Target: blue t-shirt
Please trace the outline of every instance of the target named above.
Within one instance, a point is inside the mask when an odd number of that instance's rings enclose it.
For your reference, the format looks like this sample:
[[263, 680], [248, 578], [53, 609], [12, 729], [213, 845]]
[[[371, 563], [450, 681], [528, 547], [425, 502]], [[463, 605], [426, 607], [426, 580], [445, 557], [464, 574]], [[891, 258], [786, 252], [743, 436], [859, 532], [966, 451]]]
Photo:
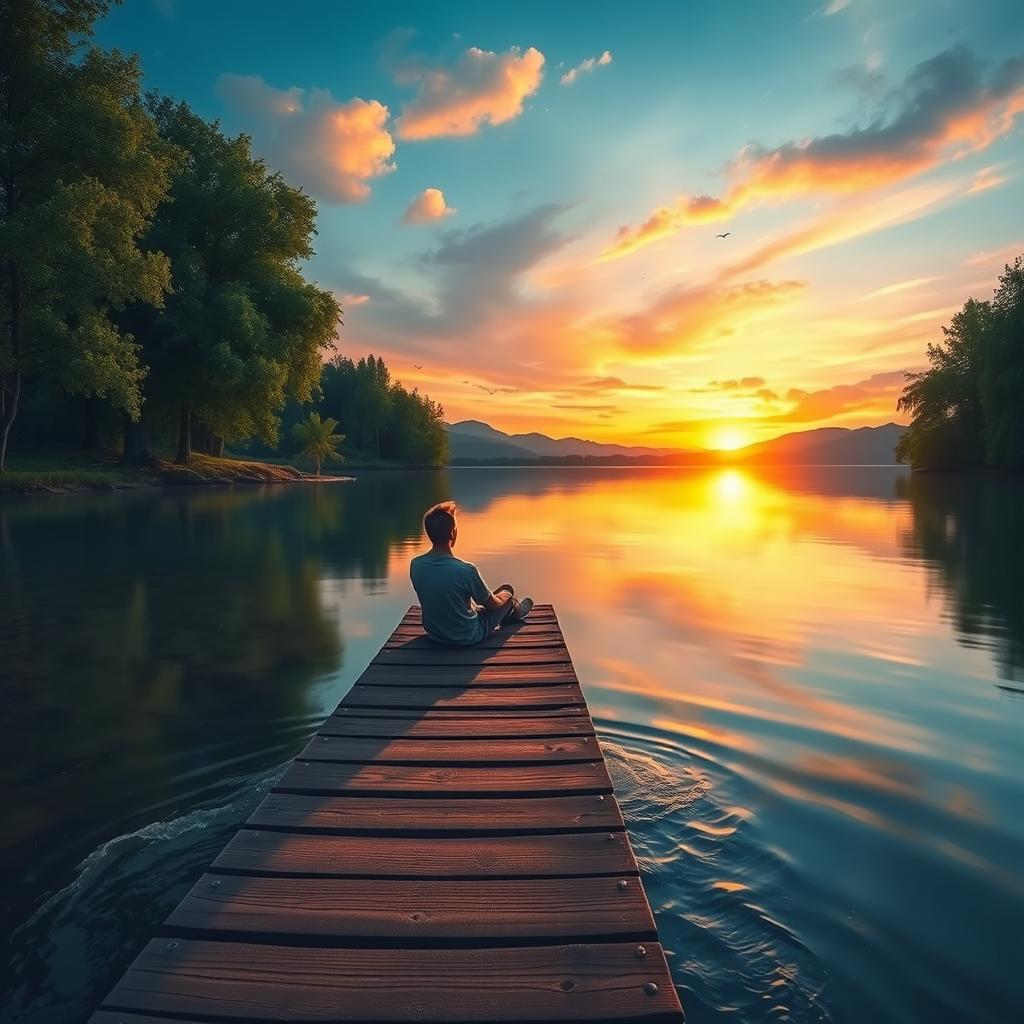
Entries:
[[486, 629], [471, 603], [484, 604], [491, 594], [475, 565], [451, 555], [440, 555], [429, 551], [412, 559], [410, 566], [410, 578], [421, 604], [424, 630], [430, 638], [438, 642], [459, 645], [472, 645], [483, 639]]

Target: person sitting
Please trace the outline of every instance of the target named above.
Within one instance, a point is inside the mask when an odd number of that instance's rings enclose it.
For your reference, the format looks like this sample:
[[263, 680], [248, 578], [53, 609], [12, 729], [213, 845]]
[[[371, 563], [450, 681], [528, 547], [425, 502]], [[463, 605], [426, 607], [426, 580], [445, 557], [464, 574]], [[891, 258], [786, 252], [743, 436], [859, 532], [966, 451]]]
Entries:
[[455, 502], [445, 501], [433, 506], [423, 515], [423, 527], [432, 545], [430, 550], [412, 558], [410, 566], [411, 581], [421, 605], [424, 630], [433, 641], [451, 645], [472, 645], [480, 642], [495, 629], [506, 623], [524, 621], [535, 603], [528, 597], [517, 601], [511, 584], [502, 584], [492, 593], [475, 565], [452, 554], [458, 533]]

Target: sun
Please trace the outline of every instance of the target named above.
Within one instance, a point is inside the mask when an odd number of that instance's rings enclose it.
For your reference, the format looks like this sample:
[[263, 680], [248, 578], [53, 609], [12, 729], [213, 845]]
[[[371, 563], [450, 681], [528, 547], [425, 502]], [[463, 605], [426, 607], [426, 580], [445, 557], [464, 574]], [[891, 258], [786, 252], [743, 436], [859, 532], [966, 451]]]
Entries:
[[722, 427], [714, 431], [709, 437], [709, 447], [714, 450], [733, 451], [744, 447], [750, 443], [749, 436], [740, 429], [733, 427]]

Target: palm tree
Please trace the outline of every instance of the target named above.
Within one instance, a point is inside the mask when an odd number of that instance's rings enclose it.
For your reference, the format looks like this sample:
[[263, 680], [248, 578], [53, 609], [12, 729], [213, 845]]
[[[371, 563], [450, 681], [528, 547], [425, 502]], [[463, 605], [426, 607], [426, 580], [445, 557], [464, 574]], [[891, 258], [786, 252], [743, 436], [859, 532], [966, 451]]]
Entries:
[[313, 461], [316, 468], [316, 477], [320, 476], [321, 466], [324, 461], [341, 461], [342, 457], [337, 449], [344, 440], [344, 435], [336, 434], [335, 429], [338, 425], [338, 421], [329, 417], [322, 420], [319, 414], [314, 412], [303, 422], [296, 424], [292, 429], [293, 436], [298, 443], [302, 445], [299, 456]]

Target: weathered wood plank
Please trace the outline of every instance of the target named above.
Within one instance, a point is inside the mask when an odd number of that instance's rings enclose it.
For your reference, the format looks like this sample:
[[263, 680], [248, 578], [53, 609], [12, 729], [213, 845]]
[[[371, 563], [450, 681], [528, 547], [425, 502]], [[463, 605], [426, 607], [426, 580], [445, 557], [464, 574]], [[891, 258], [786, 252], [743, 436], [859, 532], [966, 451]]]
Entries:
[[270, 793], [257, 808], [246, 822], [250, 828], [294, 829], [304, 831], [374, 831], [432, 833], [459, 832], [515, 832], [568, 831], [583, 829], [621, 830], [624, 823], [617, 803], [614, 799], [597, 800], [591, 795], [489, 800], [465, 798], [384, 797], [380, 798]]
[[99, 1010], [90, 1017], [88, 1024], [214, 1024], [214, 1022], [206, 1020], [198, 1020], [192, 1017], [168, 1016], [161, 1015], [157, 1017], [147, 1014], [121, 1011]]
[[579, 682], [573, 667], [570, 663], [549, 665], [434, 666], [419, 666], [412, 670], [407, 666], [386, 666], [371, 664], [359, 677], [356, 682], [361, 685], [414, 686], [449, 686], [472, 687], [511, 686], [546, 686]]
[[465, 767], [460, 765], [418, 766], [383, 764], [376, 762], [353, 764], [323, 761], [294, 761], [274, 788], [275, 791], [362, 793], [382, 795], [389, 793], [460, 797], [554, 795], [574, 792], [599, 794], [612, 792], [611, 782], [603, 760], [540, 765], [522, 764]]
[[356, 683], [343, 701], [341, 707], [366, 708], [398, 708], [490, 710], [502, 709], [538, 711], [585, 704], [582, 692], [577, 684], [562, 684], [543, 688], [521, 687], [495, 688], [429, 687], [393, 687], [373, 686]]
[[173, 928], [265, 936], [302, 936], [342, 940], [351, 945], [364, 945], [369, 938], [413, 945], [432, 940], [474, 940], [496, 945], [542, 940], [572, 942], [655, 939], [654, 922], [641, 887], [637, 884], [620, 889], [614, 877], [554, 879], [412, 881], [371, 879], [307, 879], [204, 875], [164, 923]]
[[321, 735], [359, 737], [500, 739], [530, 737], [546, 737], [570, 734], [581, 735], [594, 735], [594, 727], [589, 715], [581, 713], [582, 709], [576, 708], [564, 717], [546, 716], [527, 717], [518, 715], [493, 715], [489, 713], [408, 717], [419, 714], [414, 711], [394, 712], [387, 717], [365, 717], [357, 715], [355, 709], [328, 718], [319, 731]]
[[495, 719], [501, 718], [511, 722], [535, 719], [561, 719], [574, 716], [588, 718], [585, 705], [573, 705], [549, 707], [517, 706], [505, 707], [501, 706], [481, 708], [470, 705], [446, 707], [439, 709], [433, 707], [395, 706], [349, 706], [343, 703], [335, 709], [335, 716], [366, 718], [392, 718], [407, 719], [412, 715], [426, 722], [443, 721], [469, 721], [482, 718]]
[[638, 957], [635, 942], [485, 949], [317, 949], [184, 939], [172, 944], [160, 938], [148, 944], [105, 1002], [108, 1007], [212, 1017], [225, 1020], [393, 1022], [415, 1020], [471, 1022], [612, 1021], [678, 1019], [679, 1009], [661, 948], [655, 941], [645, 944], [645, 957]]
[[382, 739], [343, 737], [321, 734], [312, 738], [298, 756], [298, 760], [311, 760], [361, 762], [373, 761], [382, 764], [430, 764], [493, 765], [523, 762], [560, 762], [592, 760], [601, 756], [596, 741], [588, 737], [557, 737], [542, 739], [466, 740], [413, 739], [409, 738]]
[[571, 662], [564, 642], [560, 645], [544, 648], [527, 648], [519, 649], [503, 646], [492, 648], [482, 646], [454, 647], [442, 647], [436, 644], [432, 650], [414, 648], [407, 651], [401, 647], [381, 649], [373, 660], [372, 664], [417, 666], [426, 665], [442, 665], [561, 664]]
[[570, 833], [547, 835], [488, 836], [466, 838], [295, 834], [244, 829], [236, 834], [214, 862], [213, 869], [281, 875], [439, 879], [450, 878], [577, 877], [612, 874], [627, 877], [639, 872], [625, 833]]
[[[544, 633], [534, 632], [528, 634], [522, 631], [508, 631], [502, 629], [494, 632], [469, 648], [474, 650], [499, 648], [532, 651], [555, 647], [565, 647], [565, 642], [560, 632], [555, 629]], [[410, 631], [392, 635], [384, 645], [384, 650], [418, 650], [430, 654], [450, 649], [432, 641], [421, 631]]]

